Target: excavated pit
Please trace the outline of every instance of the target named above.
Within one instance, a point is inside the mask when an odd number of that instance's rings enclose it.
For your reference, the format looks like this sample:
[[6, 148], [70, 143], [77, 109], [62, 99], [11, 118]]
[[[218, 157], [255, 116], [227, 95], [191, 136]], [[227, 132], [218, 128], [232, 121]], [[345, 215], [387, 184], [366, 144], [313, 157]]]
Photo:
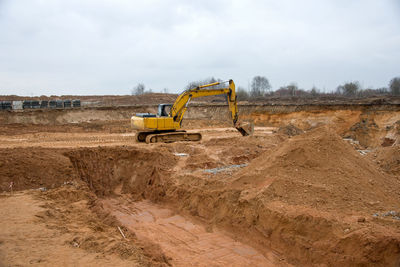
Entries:
[[[158, 244], [173, 265], [184, 266], [196, 260], [198, 265], [226, 265], [229, 258], [237, 258], [238, 266], [244, 263], [261, 266], [276, 265], [340, 264], [361, 265], [372, 263], [383, 266], [399, 264], [400, 235], [397, 222], [386, 218], [375, 218], [373, 214], [395, 209], [399, 199], [397, 178], [382, 175], [354, 149], [337, 135], [324, 129], [303, 135], [282, 142], [283, 146], [273, 147], [271, 140], [263, 140], [264, 147], [260, 148], [260, 141], [253, 138], [254, 147], [224, 148], [222, 141], [210, 140], [202, 147], [183, 144], [169, 145], [158, 145], [157, 149], [119, 147], [113, 148], [83, 148], [63, 153], [70, 159], [77, 177], [86, 183], [99, 199], [101, 208], [116, 217], [119, 222], [137, 235]], [[340, 163], [339, 158], [326, 165], [332, 149], [340, 150], [345, 163]], [[204, 172], [214, 168], [221, 168], [221, 172]], [[319, 180], [325, 173], [331, 174], [324, 180]], [[238, 168], [223, 168], [237, 163]], [[215, 154], [211, 155], [209, 149], [210, 143]], [[355, 170], [352, 166], [355, 161], [359, 165]], [[229, 157], [225, 157], [227, 150], [231, 153]], [[375, 177], [374, 182], [367, 177]], [[342, 180], [336, 180], [343, 175]]]
[[[152, 247], [144, 250], [152, 265], [197, 266], [243, 265], [274, 266], [278, 265], [312, 266], [357, 265], [398, 266], [400, 262], [399, 185], [399, 112], [362, 114], [360, 110], [320, 112], [295, 112], [282, 115], [274, 114], [252, 114], [259, 121], [253, 137], [240, 137], [230, 128], [202, 129], [205, 137], [201, 143], [193, 144], [184, 143], [145, 145], [131, 145], [132, 134], [86, 133], [26, 133], [16, 136], [1, 136], [0, 191], [8, 191], [13, 180], [13, 190], [40, 189], [35, 191], [54, 202], [68, 202], [67, 206], [56, 206], [49, 214], [41, 215], [46, 225], [66, 231], [57, 219], [69, 220], [74, 229], [88, 226], [101, 235], [96, 237], [76, 234], [68, 239], [68, 244], [96, 252], [116, 251], [128, 260], [137, 260], [138, 251], [134, 248], [104, 237], [104, 229], [120, 227], [130, 242], [137, 241], [137, 247]], [[74, 211], [79, 208], [87, 209], [98, 215], [104, 224], [88, 219], [79, 225], [74, 224], [80, 217]], [[263, 124], [280, 128], [258, 127]], [[119, 232], [112, 232], [124, 241]]]
[[81, 149], [66, 153], [73, 165], [77, 174], [99, 198], [99, 202], [104, 211], [112, 215], [123, 225], [133, 232], [140, 239], [144, 239], [159, 245], [167, 257], [171, 258], [170, 263], [175, 266], [219, 266], [223, 265], [240, 266], [248, 265], [255, 266], [268, 266], [287, 265], [279, 254], [272, 250], [257, 251], [247, 243], [242, 243], [238, 238], [222, 229], [213, 228], [204, 219], [190, 214], [176, 205], [179, 200], [176, 195], [167, 196], [167, 192], [176, 186], [171, 178], [175, 173], [174, 168], [179, 160], [179, 156], [175, 156], [166, 148], [162, 148], [157, 152], [127, 148], [100, 148], [98, 149]]

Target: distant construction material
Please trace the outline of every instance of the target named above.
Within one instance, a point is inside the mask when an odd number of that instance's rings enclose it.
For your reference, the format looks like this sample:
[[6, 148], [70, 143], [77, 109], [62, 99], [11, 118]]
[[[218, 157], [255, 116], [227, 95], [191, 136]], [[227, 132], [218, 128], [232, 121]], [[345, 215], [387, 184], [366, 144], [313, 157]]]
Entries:
[[40, 100], [42, 101], [36, 100], [11, 101], [0, 101], [0, 110], [12, 110], [33, 109], [49, 109], [47, 108], [53, 109], [76, 108], [82, 107], [81, 106], [81, 100], [77, 99], [73, 100]]

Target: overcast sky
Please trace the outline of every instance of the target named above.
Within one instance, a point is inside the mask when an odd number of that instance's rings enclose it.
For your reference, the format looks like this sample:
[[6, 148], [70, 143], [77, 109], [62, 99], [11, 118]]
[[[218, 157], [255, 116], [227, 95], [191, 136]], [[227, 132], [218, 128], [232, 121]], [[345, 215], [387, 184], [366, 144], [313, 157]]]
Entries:
[[188, 82], [212, 77], [232, 80], [246, 88], [254, 75], [267, 76], [274, 90], [295, 81], [300, 88], [309, 89], [313, 86], [330, 91], [343, 82], [358, 80], [363, 87], [386, 87], [391, 78], [400, 75], [400, 0], [394, 0], [231, 0], [207, 0], [199, 1], [153, 0], [140, 1], [130, 0], [0, 0], [0, 94], [37, 95], [86, 94], [129, 94], [133, 86], [140, 82], [157, 92], [167, 87], [170, 92], [180, 92]]

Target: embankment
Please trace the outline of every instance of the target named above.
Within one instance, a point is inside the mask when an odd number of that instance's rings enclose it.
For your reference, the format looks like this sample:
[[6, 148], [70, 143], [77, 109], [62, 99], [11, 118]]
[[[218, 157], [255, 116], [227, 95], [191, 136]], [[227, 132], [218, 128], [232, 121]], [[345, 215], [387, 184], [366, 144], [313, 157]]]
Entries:
[[[275, 104], [239, 104], [239, 114], [241, 119], [251, 119], [255, 121], [256, 125], [269, 126], [280, 126], [293, 119], [301, 117], [307, 118], [314, 122], [303, 122], [315, 127], [315, 123], [324, 122], [335, 120], [347, 120], [346, 116], [353, 116], [357, 117], [361, 114], [393, 112], [400, 112], [400, 104], [296, 104]], [[128, 120], [133, 114], [141, 112], [147, 112], [156, 113], [157, 105], [134, 105], [132, 106], [108, 107], [97, 107], [73, 109], [56, 110], [38, 110], [4, 111], [0, 112], [0, 124], [15, 124], [17, 123], [28, 124], [57, 125], [62, 124], [73, 124], [85, 122], [98, 121]], [[224, 104], [208, 104], [192, 103], [185, 114], [184, 118], [190, 120], [197, 120], [201, 119], [223, 121], [230, 121], [228, 106]]]

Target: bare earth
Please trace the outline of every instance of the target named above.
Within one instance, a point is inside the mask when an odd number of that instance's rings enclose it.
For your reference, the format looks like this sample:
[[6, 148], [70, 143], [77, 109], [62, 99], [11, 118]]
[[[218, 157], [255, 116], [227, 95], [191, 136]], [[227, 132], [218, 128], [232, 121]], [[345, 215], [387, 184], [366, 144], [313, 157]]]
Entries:
[[130, 131], [128, 121], [97, 122], [55, 125], [29, 124], [3, 124], [0, 134], [0, 251], [0, 266], [282, 266], [371, 266], [398, 266], [400, 262], [400, 144], [400, 110], [365, 114], [361, 111], [340, 110], [309, 113], [297, 112], [270, 115], [266, 114], [247, 114], [258, 123], [253, 137], [243, 137], [234, 129], [219, 121], [193, 120], [186, 125], [189, 131], [201, 132], [204, 138], [199, 143], [139, 144], [135, 142], [135, 133]]

